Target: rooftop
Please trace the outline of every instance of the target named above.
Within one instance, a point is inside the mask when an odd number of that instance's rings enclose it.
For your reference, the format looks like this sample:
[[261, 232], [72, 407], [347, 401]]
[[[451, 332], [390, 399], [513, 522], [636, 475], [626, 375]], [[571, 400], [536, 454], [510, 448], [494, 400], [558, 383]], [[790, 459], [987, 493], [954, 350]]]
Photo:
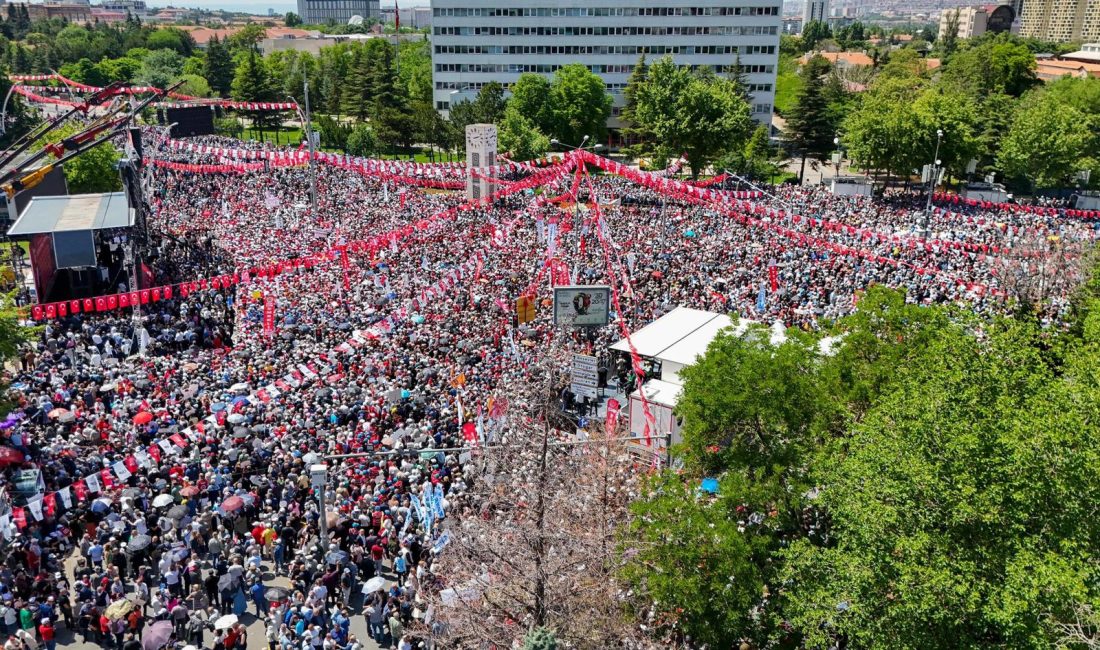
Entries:
[[125, 192], [60, 196], [46, 196], [34, 197], [9, 231], [8, 236], [27, 236], [35, 234], [130, 227], [134, 221]]

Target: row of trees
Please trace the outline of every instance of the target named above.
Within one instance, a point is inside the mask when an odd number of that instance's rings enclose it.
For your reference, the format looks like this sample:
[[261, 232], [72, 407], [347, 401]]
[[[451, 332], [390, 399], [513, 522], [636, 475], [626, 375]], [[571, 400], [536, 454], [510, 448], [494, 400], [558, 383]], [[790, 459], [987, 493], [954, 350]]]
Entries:
[[[845, 335], [828, 356], [821, 353], [819, 337], [788, 330], [788, 341], [774, 345], [766, 328], [754, 326], [743, 336], [720, 335], [697, 364], [684, 370], [685, 386], [678, 410], [684, 421], [683, 472], [662, 472], [649, 482], [621, 542], [626, 578], [645, 601], [643, 612], [673, 640], [695, 647], [877, 648], [1015, 648], [1098, 647], [1099, 571], [1095, 562], [1100, 520], [1092, 514], [1100, 494], [1100, 437], [1094, 426], [1100, 395], [1100, 292], [1095, 281], [1075, 302], [1073, 325], [1066, 333], [1046, 331], [1026, 312], [989, 321], [946, 307], [923, 308], [905, 304], [903, 295], [881, 289], [868, 290], [855, 314], [839, 322], [834, 333]], [[698, 489], [704, 476], [718, 481], [714, 495]]]
[[1100, 174], [1100, 137], [1100, 80], [1067, 78], [1045, 85], [1037, 79], [1035, 56], [1027, 46], [1008, 34], [965, 43], [941, 68], [933, 72], [914, 50], [900, 50], [872, 70], [866, 92], [850, 93], [844, 88], [848, 80], [818, 56], [803, 65], [794, 105], [786, 112], [788, 148], [794, 153], [821, 161], [837, 150], [834, 137], [856, 165], [874, 174], [907, 179], [935, 158], [938, 138], [939, 158], [951, 177], [966, 178], [972, 160], [978, 176], [992, 172], [1015, 188], [1026, 190], [1074, 186], [1079, 171], [1092, 169], [1094, 182]]

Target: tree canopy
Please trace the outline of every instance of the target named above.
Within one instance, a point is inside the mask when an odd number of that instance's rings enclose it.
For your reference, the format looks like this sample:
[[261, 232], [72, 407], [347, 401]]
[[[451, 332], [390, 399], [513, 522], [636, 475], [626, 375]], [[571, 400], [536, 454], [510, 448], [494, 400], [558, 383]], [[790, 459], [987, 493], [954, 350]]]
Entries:
[[[1079, 326], [1063, 332], [1047, 331], [1029, 316], [984, 318], [949, 307], [908, 306], [901, 294], [874, 287], [861, 296], [856, 313], [835, 323], [824, 348], [819, 336], [789, 331], [786, 343], [772, 343], [766, 329], [750, 326], [744, 335], [721, 334], [695, 364], [681, 371], [686, 384], [676, 413], [683, 418], [682, 471], [654, 475], [621, 542], [626, 578], [645, 597], [647, 611], [672, 641], [726, 648], [747, 641], [754, 647], [859, 648], [1070, 648], [1069, 633], [1094, 634], [1086, 625], [1100, 604], [1100, 572], [1093, 556], [1100, 540], [1100, 519], [1091, 515], [1100, 493], [1100, 441], [1095, 424], [1100, 402], [1100, 293], [1094, 281], [1075, 301]], [[704, 477], [714, 477], [717, 487], [699, 488]]]

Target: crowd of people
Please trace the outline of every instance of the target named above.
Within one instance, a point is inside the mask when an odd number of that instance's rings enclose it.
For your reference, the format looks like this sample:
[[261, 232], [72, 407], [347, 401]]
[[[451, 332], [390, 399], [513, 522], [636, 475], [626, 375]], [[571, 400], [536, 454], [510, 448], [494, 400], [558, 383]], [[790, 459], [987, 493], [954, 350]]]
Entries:
[[[25, 351], [13, 379], [13, 409], [4, 424], [3, 567], [0, 571], [0, 617], [10, 650], [53, 650], [59, 625], [104, 648], [156, 650], [171, 644], [226, 650], [246, 649], [250, 617], [262, 618], [270, 650], [360, 650], [370, 643], [410, 650], [432, 635], [430, 596], [447, 587], [447, 576], [433, 573], [434, 559], [448, 550], [440, 534], [467, 510], [469, 445], [483, 444], [507, 423], [509, 388], [522, 383], [550, 339], [563, 338], [558, 353], [589, 352], [627, 386], [633, 365], [606, 351], [621, 333], [617, 323], [594, 330], [556, 330], [546, 302], [553, 283], [612, 285], [627, 329], [636, 330], [679, 304], [815, 329], [854, 309], [860, 290], [873, 282], [903, 288], [912, 303], [960, 301], [988, 311], [1002, 308], [1001, 273], [1041, 261], [1035, 255], [1095, 239], [1094, 224], [974, 208], [927, 215], [913, 203], [832, 197], [820, 189], [782, 187], [755, 202], [786, 210], [788, 217], [740, 219], [724, 205], [678, 199], [613, 177], [580, 175], [568, 165], [548, 176], [541, 194], [520, 192], [465, 210], [461, 194], [405, 187], [323, 164], [318, 170], [318, 211], [311, 210], [307, 167], [279, 167], [237, 174], [197, 174], [157, 167], [147, 173], [154, 278], [169, 283], [235, 273], [328, 253], [325, 260], [142, 306], [141, 312], [74, 313], [47, 322]], [[538, 298], [535, 320], [516, 324], [514, 302], [523, 293]], [[1065, 277], [1046, 306], [1045, 317], [1056, 326], [1070, 285]], [[162, 148], [153, 155], [180, 162], [212, 163], [212, 158]], [[357, 249], [349, 244], [399, 230], [384, 246]], [[315, 485], [310, 468], [327, 463], [327, 481]], [[362, 616], [370, 638], [357, 639], [350, 624]]]

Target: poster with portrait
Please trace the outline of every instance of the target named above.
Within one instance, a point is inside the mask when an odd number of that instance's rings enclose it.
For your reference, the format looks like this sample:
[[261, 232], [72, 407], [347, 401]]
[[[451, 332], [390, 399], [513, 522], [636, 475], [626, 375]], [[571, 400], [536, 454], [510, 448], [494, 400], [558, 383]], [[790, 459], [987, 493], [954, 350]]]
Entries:
[[575, 285], [554, 288], [554, 325], [568, 325], [580, 327], [596, 327], [608, 324], [610, 308], [610, 288], [606, 286]]

